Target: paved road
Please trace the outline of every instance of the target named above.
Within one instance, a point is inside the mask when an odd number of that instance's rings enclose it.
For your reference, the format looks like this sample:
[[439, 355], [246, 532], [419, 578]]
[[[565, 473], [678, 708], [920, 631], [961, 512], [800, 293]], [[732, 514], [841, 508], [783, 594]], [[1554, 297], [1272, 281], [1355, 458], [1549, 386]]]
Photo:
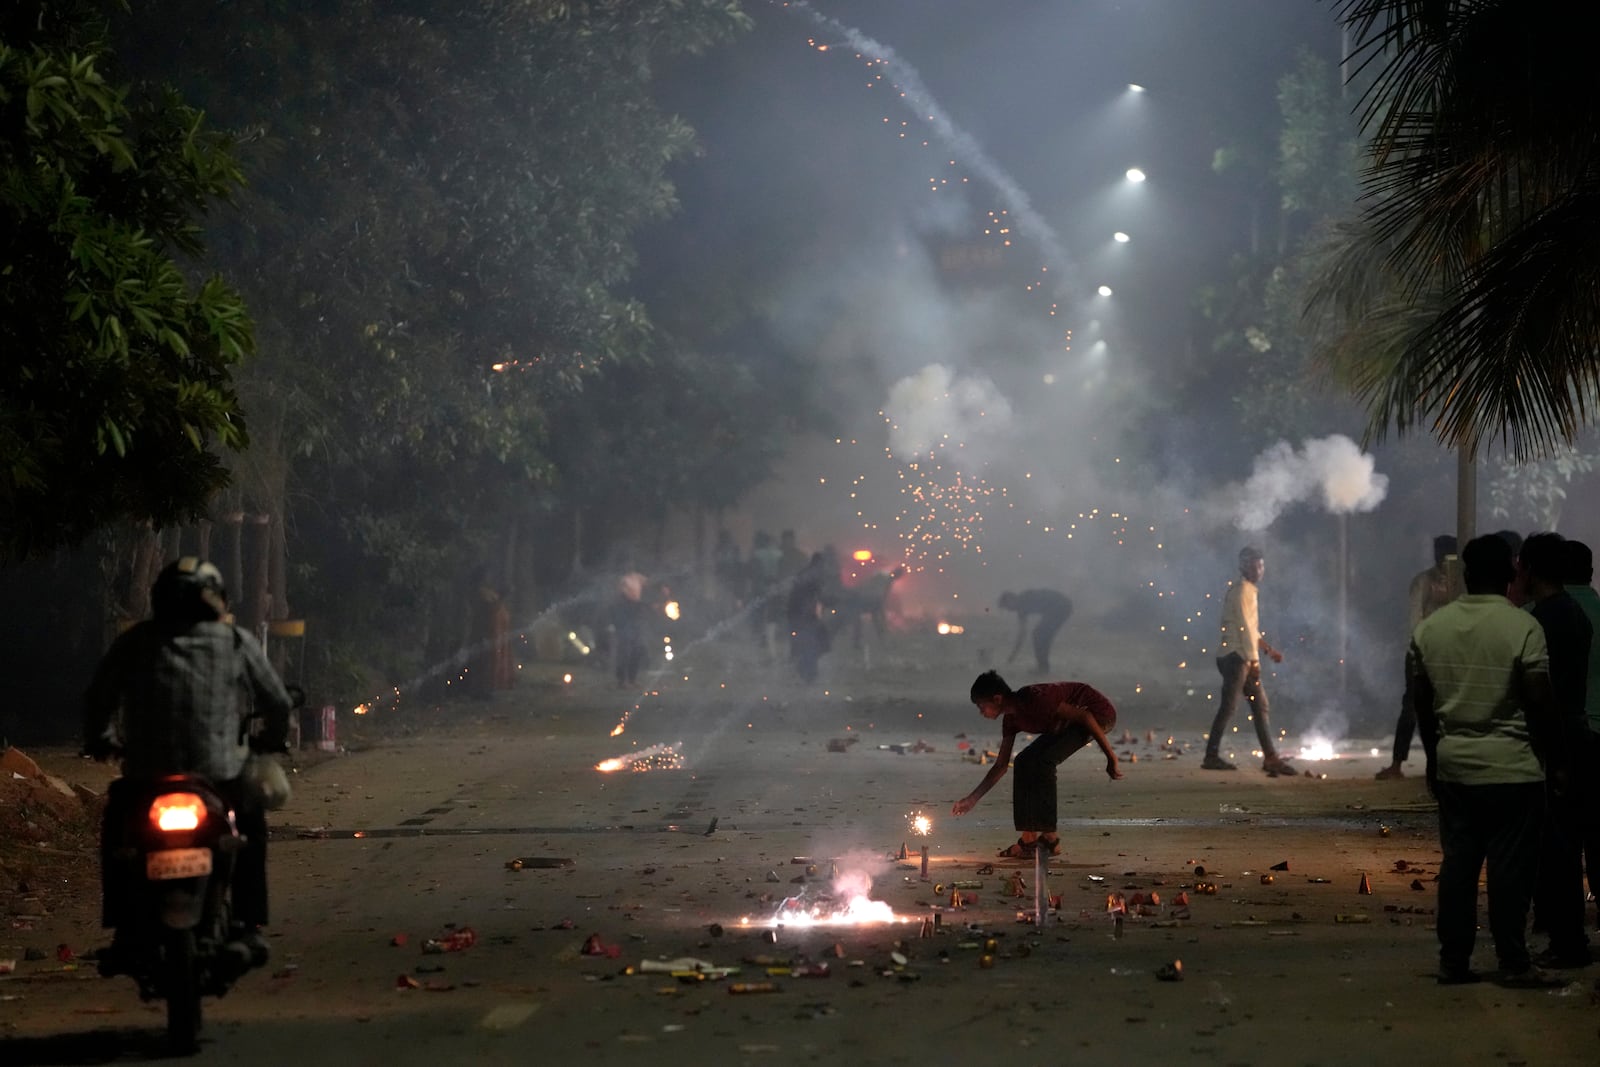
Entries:
[[[903, 666], [871, 685], [843, 671], [807, 694], [783, 690], [766, 675], [659, 679], [617, 739], [607, 734], [633, 702], [607, 688], [528, 684], [492, 706], [419, 716], [419, 729], [305, 769], [290, 806], [273, 817], [274, 963], [209, 1010], [202, 1062], [384, 1064], [595, 1062], [776, 1064], [807, 1060], [900, 1063], [1388, 1064], [1591, 1064], [1600, 1045], [1594, 968], [1555, 994], [1433, 984], [1432, 877], [1438, 862], [1433, 818], [1418, 782], [1373, 783], [1370, 757], [1328, 763], [1326, 781], [1201, 773], [1193, 750], [1166, 760], [1167, 713], [1130, 703], [1122, 720], [1137, 733], [1125, 781], [1110, 783], [1087, 753], [1063, 766], [1060, 797], [1068, 852], [1051, 870], [1063, 907], [1043, 933], [1018, 924], [1004, 876], [975, 872], [1011, 834], [1008, 782], [962, 821], [947, 810], [983, 773], [957, 753], [958, 732], [992, 748], [997, 740], [964, 702], [965, 668]], [[158, 1006], [141, 1006], [127, 980], [101, 980], [49, 961], [0, 986], [0, 1064], [112, 1062], [160, 1057]], [[800, 856], [826, 870], [871, 868], [875, 895], [910, 920], [900, 925], [779, 932], [775, 945], [764, 940], [777, 900], [802, 889]], [[736, 980], [773, 982], [777, 992], [731, 995], [731, 981], [683, 982], [666, 975], [623, 975], [624, 965], [687, 955], [730, 966], [758, 956], [827, 960], [829, 978], [772, 977], [748, 962]], [[937, 881], [980, 879], [977, 904], [945, 915], [938, 937], [918, 938]], [[682, 740], [683, 768], [598, 774], [595, 763], [637, 748]], [[31, 937], [83, 945], [93, 938], [91, 902], [53, 914]], [[1162, 905], [1115, 928], [1106, 895], [1158, 892]], [[921, 881], [908, 815], [932, 814], [930, 881]], [[460, 953], [424, 955], [421, 945], [452, 927], [472, 926], [478, 942]], [[621, 950], [618, 959], [579, 953], [591, 933]], [[1157, 969], [1181, 959], [1182, 982], [1158, 981]], [[979, 967], [980, 944], [999, 943], [993, 969]], [[901, 753], [883, 747], [922, 739], [936, 750]], [[1193, 896], [1186, 918], [1170, 902], [1185, 886]], [[1219, 883], [1216, 896], [1195, 894], [1198, 879]], [[887, 859], [907, 842], [914, 862]], [[1492, 965], [1485, 933], [1477, 962]], [[1367, 872], [1375, 894], [1356, 893]]]

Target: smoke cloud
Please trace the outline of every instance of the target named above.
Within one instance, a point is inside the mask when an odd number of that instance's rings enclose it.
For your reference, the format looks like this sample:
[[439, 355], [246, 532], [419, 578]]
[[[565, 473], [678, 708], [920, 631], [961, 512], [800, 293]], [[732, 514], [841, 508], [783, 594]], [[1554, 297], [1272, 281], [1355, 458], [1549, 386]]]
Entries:
[[1348, 437], [1338, 434], [1306, 441], [1299, 450], [1281, 440], [1256, 457], [1250, 478], [1238, 488], [1234, 509], [1234, 524], [1243, 531], [1265, 531], [1288, 507], [1320, 498], [1320, 505], [1332, 515], [1372, 511], [1385, 499], [1389, 477], [1375, 472], [1375, 460]]
[[944, 364], [930, 364], [915, 374], [899, 380], [890, 388], [883, 412], [890, 421], [889, 448], [897, 459], [906, 460], [944, 445], [973, 449], [987, 439], [992, 439], [1004, 430], [1013, 416], [1010, 403], [987, 376], [975, 374], [959, 375]]

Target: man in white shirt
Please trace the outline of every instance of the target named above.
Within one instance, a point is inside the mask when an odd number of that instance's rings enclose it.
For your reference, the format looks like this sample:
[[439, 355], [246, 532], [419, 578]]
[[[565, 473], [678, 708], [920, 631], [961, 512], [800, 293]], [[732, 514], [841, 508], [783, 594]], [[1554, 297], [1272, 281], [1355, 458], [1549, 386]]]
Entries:
[[1207, 738], [1207, 750], [1201, 768], [1209, 770], [1233, 771], [1238, 768], [1219, 754], [1220, 743], [1242, 695], [1249, 701], [1251, 717], [1264, 759], [1263, 768], [1271, 776], [1295, 776], [1297, 770], [1277, 754], [1270, 730], [1268, 700], [1261, 680], [1260, 657], [1264, 653], [1276, 663], [1282, 662], [1283, 656], [1260, 635], [1258, 609], [1258, 585], [1265, 571], [1264, 557], [1258, 548], [1246, 547], [1239, 552], [1240, 578], [1230, 583], [1223, 600], [1217, 663], [1221, 678], [1218, 711]]

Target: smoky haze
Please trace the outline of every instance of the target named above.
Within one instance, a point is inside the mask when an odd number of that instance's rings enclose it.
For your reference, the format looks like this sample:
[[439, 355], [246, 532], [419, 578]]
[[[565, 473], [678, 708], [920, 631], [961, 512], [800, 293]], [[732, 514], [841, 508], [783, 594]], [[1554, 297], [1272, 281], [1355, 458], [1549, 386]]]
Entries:
[[[1076, 624], [1126, 631], [1172, 701], [1208, 701], [1216, 683], [1209, 638], [1241, 544], [1261, 544], [1271, 561], [1263, 593], [1264, 622], [1300, 665], [1278, 681], [1296, 727], [1344, 732], [1357, 693], [1370, 726], [1392, 721], [1407, 580], [1429, 562], [1427, 544], [1452, 518], [1427, 442], [1363, 451], [1359, 411], [1313, 385], [1302, 416], [1276, 434], [1241, 432], [1232, 394], [1252, 388], [1248, 371], [1233, 381], [1204, 378], [1194, 294], [1227, 279], [1230, 259], [1250, 251], [1267, 193], [1242, 193], [1221, 174], [1218, 151], [1251, 137], [1276, 152], [1277, 84], [1303, 49], [1336, 63], [1339, 38], [1330, 12], [1316, 5], [1243, 3], [1204, 14], [1160, 4], [986, 7], [983, 31], [956, 35], [930, 6], [810, 4], [759, 12], [754, 46], [730, 64], [745, 90], [736, 110], [688, 92], [708, 154], [698, 168], [716, 190], [713, 210], [685, 180], [686, 219], [702, 246], [782, 232], [763, 268], [773, 285], [769, 325], [780, 342], [812, 359], [823, 379], [830, 423], [786, 454], [775, 477], [744, 499], [726, 523], [746, 545], [755, 530], [795, 529], [806, 548], [870, 549], [876, 566], [904, 560], [913, 570], [895, 592], [906, 618], [993, 616], [1001, 590], [1052, 586], [1074, 599]], [[1202, 727], [1211, 709], [1196, 706], [1189, 718]], [[1396, 502], [1391, 464], [1406, 481]]]
[[[1267, 553], [1262, 623], [1289, 658], [1274, 680], [1283, 723], [1297, 730], [1387, 729], [1397, 706], [1408, 580], [1430, 562], [1430, 540], [1454, 526], [1454, 460], [1425, 437], [1363, 444], [1364, 412], [1313, 373], [1298, 303], [1296, 254], [1328, 219], [1288, 207], [1284, 148], [1314, 144], [1355, 106], [1336, 82], [1341, 41], [1332, 5], [1305, 0], [1067, 2], [928, 0], [749, 2], [753, 28], [727, 45], [662, 60], [652, 86], [662, 106], [695, 130], [697, 151], [671, 164], [677, 212], [627, 236], [615, 295], [639, 298], [656, 332], [634, 355], [678, 334], [707, 345], [682, 376], [624, 366], [604, 400], [579, 351], [578, 390], [524, 393], [559, 478], [504, 479], [503, 455], [435, 482], [497, 478], [495, 493], [521, 492], [518, 533], [478, 529], [462, 547], [381, 514], [385, 492], [425, 520], [435, 517], [401, 461], [378, 473], [323, 466], [379, 503], [357, 519], [330, 503], [343, 483], [319, 486], [289, 535], [338, 543], [315, 563], [322, 605], [349, 612], [378, 684], [359, 696], [388, 704], [449, 691], [472, 656], [457, 638], [469, 573], [524, 568], [511, 619], [545, 660], [599, 647], [620, 575], [640, 570], [667, 595], [693, 601], [715, 585], [708, 560], [720, 526], [746, 554], [757, 531], [793, 530], [806, 553], [832, 544], [858, 578], [904, 564], [891, 596], [896, 633], [921, 632], [941, 621], [987, 628], [959, 649], [963, 666], [1002, 659], [1016, 622], [995, 603], [1002, 590], [1057, 588], [1075, 604], [1055, 665], [1203, 730], [1214, 707], [1216, 613], [1242, 544]], [[1585, 529], [1594, 507], [1559, 480], [1530, 495], [1518, 478], [1485, 465], [1480, 527]], [[652, 657], [647, 677], [664, 684], [699, 656], [713, 662], [777, 606], [722, 604], [695, 612]], [[700, 481], [720, 490], [718, 456], [770, 449], [759, 484], [690, 496], [671, 459], [693, 437]], [[1317, 63], [1331, 108], [1286, 140], [1280, 86]], [[756, 415], [700, 402], [756, 365], [788, 367]], [[423, 323], [361, 321], [362, 338], [393, 357]], [[733, 719], [652, 738], [688, 752], [741, 726]], [[415, 150], [417, 175], [456, 169], [398, 134], [384, 151]], [[471, 327], [429, 325], [441, 349], [473, 349]], [[480, 393], [512, 395], [515, 360], [495, 363]], [[50, 595], [53, 579], [41, 569], [13, 591], [22, 603]], [[410, 430], [378, 419], [367, 436], [399, 447]], [[408, 378], [396, 386], [412, 416], [430, 409]], [[496, 277], [498, 297], [536, 282]], [[779, 661], [771, 677], [805, 693]], [[654, 436], [630, 435], [636, 408]], [[572, 262], [614, 256], [596, 247]]]

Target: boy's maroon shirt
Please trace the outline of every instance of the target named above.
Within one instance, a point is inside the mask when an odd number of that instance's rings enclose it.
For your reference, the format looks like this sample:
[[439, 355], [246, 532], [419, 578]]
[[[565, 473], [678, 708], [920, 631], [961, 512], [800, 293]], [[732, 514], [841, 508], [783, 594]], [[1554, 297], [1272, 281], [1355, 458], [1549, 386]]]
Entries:
[[1086, 707], [1103, 729], [1109, 729], [1116, 723], [1116, 708], [1106, 696], [1087, 684], [1075, 682], [1054, 682], [1024, 686], [1014, 692], [1015, 709], [1004, 714], [1005, 725], [1012, 732], [1039, 734], [1052, 732], [1058, 728], [1057, 711], [1062, 704]]

